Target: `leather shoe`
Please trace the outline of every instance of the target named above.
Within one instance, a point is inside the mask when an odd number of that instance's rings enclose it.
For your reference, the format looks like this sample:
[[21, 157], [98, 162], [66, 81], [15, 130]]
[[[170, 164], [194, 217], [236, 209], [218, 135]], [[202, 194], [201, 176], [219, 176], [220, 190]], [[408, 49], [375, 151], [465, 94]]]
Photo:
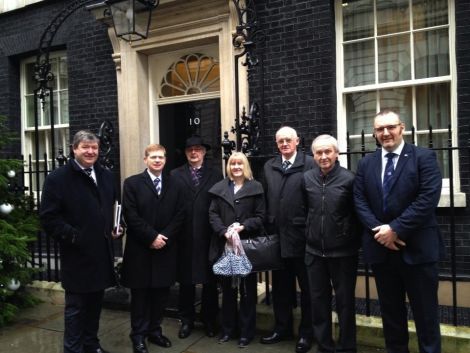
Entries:
[[312, 343], [310, 339], [301, 337], [297, 342], [296, 347], [296, 353], [305, 353], [309, 351], [312, 345]]
[[218, 342], [219, 344], [227, 342], [230, 340], [230, 335], [226, 334], [224, 334], [219, 337]]
[[84, 352], [87, 353], [109, 353], [109, 352], [100, 347], [93, 349], [85, 349]]
[[144, 341], [139, 341], [141, 342], [137, 342], [133, 343], [133, 352], [136, 353], [149, 353], [148, 349]]
[[272, 344], [277, 343], [283, 340], [283, 339], [282, 335], [276, 332], [273, 332], [270, 336], [266, 336], [261, 338], [260, 341], [260, 343], [265, 344]]
[[171, 341], [166, 337], [162, 334], [158, 334], [160, 335], [152, 335], [148, 337], [148, 341], [152, 343], [161, 347], [168, 348], [172, 346]]
[[179, 331], [178, 336], [181, 339], [188, 338], [186, 337], [190, 336], [193, 326], [190, 324], [186, 323], [182, 323], [182, 324]]
[[251, 340], [247, 338], [242, 337], [239, 339], [238, 346], [240, 348], [245, 348], [249, 344]]
[[205, 326], [205, 332], [207, 337], [215, 337], [216, 332], [215, 327], [215, 325], [211, 323], [206, 323]]

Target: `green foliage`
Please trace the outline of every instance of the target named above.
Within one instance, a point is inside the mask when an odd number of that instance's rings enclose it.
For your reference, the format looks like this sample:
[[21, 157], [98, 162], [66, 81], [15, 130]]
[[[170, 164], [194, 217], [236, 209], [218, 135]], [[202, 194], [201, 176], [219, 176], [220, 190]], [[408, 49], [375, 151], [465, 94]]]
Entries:
[[[31, 282], [34, 270], [27, 265], [31, 257], [29, 245], [36, 240], [39, 224], [36, 212], [32, 207], [32, 200], [21, 191], [15, 190], [12, 186], [18, 176], [22, 166], [21, 161], [8, 159], [0, 159], [0, 205], [9, 204], [13, 206], [13, 211], [8, 214], [0, 213], [0, 327], [11, 321], [15, 316], [19, 308], [33, 305], [37, 301], [24, 290], [24, 285]], [[7, 132], [6, 119], [0, 115], [0, 151], [12, 141], [12, 135]], [[20, 281], [21, 287], [17, 290], [12, 290], [10, 284], [13, 279]], [[14, 177], [7, 175], [11, 171], [16, 172]]]

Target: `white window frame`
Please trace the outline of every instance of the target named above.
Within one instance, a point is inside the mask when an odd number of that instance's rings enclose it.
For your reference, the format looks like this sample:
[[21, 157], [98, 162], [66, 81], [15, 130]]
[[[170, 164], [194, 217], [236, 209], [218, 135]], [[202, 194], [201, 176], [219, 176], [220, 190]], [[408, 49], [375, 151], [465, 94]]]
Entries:
[[[27, 104], [26, 97], [31, 96], [31, 92], [26, 92], [27, 86], [27, 71], [26, 66], [36, 62], [36, 57], [30, 57], [22, 61], [20, 67], [20, 81], [21, 103], [21, 149], [26, 162], [25, 168], [28, 168], [28, 163], [29, 155], [32, 155], [32, 161], [33, 171], [37, 170], [35, 158], [34, 149], [34, 142], [31, 137], [34, 133], [35, 127], [28, 126], [27, 121]], [[39, 140], [44, 139], [46, 145], [41, 148], [47, 155], [47, 169], [51, 171], [52, 162], [57, 156], [57, 152], [59, 148], [63, 148], [64, 155], [67, 156], [69, 152], [69, 122], [63, 123], [60, 115], [62, 102], [57, 98], [54, 103], [57, 107], [58, 113], [54, 120], [60, 122], [54, 124], [56, 140], [60, 136], [60, 141], [56, 142], [56, 151], [51, 151], [51, 138], [50, 133], [51, 125], [40, 121], [38, 127], [39, 133], [45, 136]], [[50, 59], [53, 60], [60, 58], [68, 58], [65, 51], [50, 52]], [[57, 82], [57, 86], [53, 93], [60, 91], [61, 93], [69, 91], [69, 87], [60, 87], [59, 78], [54, 71], [55, 79]], [[44, 153], [40, 153], [39, 160], [41, 178], [45, 177], [43, 171], [45, 166]], [[25, 177], [25, 186], [29, 186], [29, 178]], [[41, 111], [40, 120], [45, 119], [44, 113]], [[43, 110], [39, 102], [38, 109]], [[36, 186], [33, 179], [33, 190]], [[37, 190], [34, 190], [35, 195]]]
[[[449, 53], [449, 60], [450, 70], [449, 75], [436, 78], [418, 79], [402, 81], [370, 84], [354, 87], [345, 87], [344, 74], [343, 37], [342, 0], [335, 0], [336, 48], [336, 56], [337, 60], [336, 69], [337, 99], [337, 112], [338, 142], [340, 150], [345, 151], [347, 147], [347, 143], [346, 136], [347, 132], [346, 109], [346, 94], [357, 92], [376, 91], [389, 88], [411, 87], [415, 87], [420, 84], [427, 83], [450, 82], [450, 113], [451, 111], [450, 123], [452, 127], [452, 142], [453, 146], [458, 146], [457, 103], [457, 82], [456, 61], [455, 38], [455, 11], [454, 0], [448, 0]], [[458, 155], [458, 151], [453, 151], [454, 198], [454, 204], [458, 207], [466, 207], [466, 202], [465, 194], [460, 191], [460, 179]], [[450, 205], [449, 188], [449, 178], [443, 178], [443, 185], [439, 207], [447, 207]], [[377, 66], [377, 49], [375, 49], [375, 71], [376, 78], [378, 77]], [[447, 129], [433, 129], [433, 132], [445, 132], [447, 137]], [[366, 137], [372, 137], [372, 124], [370, 131], [365, 131]], [[340, 159], [345, 166], [346, 160], [346, 156], [341, 156]], [[417, 102], [413, 100], [413, 109], [415, 112]], [[351, 135], [352, 138], [357, 138], [361, 135]], [[410, 6], [413, 0], [409, 0]], [[413, 119], [417, 115], [413, 114]], [[417, 124], [414, 120], [412, 124]], [[413, 56], [413, 50], [410, 54]]]

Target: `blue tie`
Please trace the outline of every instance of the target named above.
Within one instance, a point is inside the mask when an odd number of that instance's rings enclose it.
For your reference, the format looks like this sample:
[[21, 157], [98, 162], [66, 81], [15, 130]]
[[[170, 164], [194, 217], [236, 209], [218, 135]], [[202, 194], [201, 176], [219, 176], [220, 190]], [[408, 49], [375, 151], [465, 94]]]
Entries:
[[157, 176], [157, 178], [155, 178], [153, 182], [156, 189], [158, 195], [160, 195], [161, 188], [160, 184], [160, 180]]
[[387, 156], [387, 162], [385, 168], [383, 179], [383, 186], [382, 184], [383, 192], [383, 211], [386, 212], [387, 204], [387, 198], [390, 191], [391, 182], [393, 177], [394, 170], [394, 166], [393, 159], [394, 158], [396, 154], [391, 152], [390, 152], [385, 155], [386, 158]]

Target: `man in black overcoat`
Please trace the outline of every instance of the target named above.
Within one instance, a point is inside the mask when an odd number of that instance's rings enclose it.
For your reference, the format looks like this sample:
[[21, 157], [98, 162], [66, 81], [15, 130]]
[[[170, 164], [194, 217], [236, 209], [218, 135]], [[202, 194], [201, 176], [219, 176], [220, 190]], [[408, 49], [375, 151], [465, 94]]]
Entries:
[[66, 165], [55, 170], [48, 175], [44, 183], [40, 213], [40, 219], [43, 227], [47, 234], [57, 240], [60, 246], [61, 282], [65, 292], [64, 329], [64, 353], [107, 353], [100, 346], [97, 336], [104, 289], [116, 285], [113, 266], [114, 258], [112, 240], [120, 235], [121, 229], [115, 232], [113, 228], [113, 206], [117, 196], [113, 174], [96, 163], [99, 153], [99, 138], [89, 131], [79, 131], [74, 135], [73, 142], [74, 159], [69, 160]]
[[185, 145], [185, 151], [187, 163], [173, 170], [170, 175], [180, 180], [184, 187], [185, 207], [186, 212], [185, 225], [178, 239], [178, 253], [179, 311], [181, 326], [178, 334], [181, 339], [189, 336], [194, 325], [195, 315], [195, 284], [202, 284], [201, 313], [201, 319], [205, 326], [207, 336], [211, 337], [215, 336], [215, 325], [218, 312], [218, 291], [215, 277], [208, 259], [208, 254], [212, 230], [209, 223], [208, 211], [210, 204], [210, 196], [208, 191], [212, 186], [223, 178], [220, 168], [213, 168], [205, 159], [206, 152], [210, 149], [210, 145], [204, 143], [202, 137], [194, 135], [188, 138]]
[[162, 145], [152, 144], [145, 149], [144, 161], [147, 167], [144, 172], [130, 177], [124, 181], [123, 192], [123, 213], [127, 226], [127, 236], [123, 259], [122, 278], [122, 284], [131, 289], [131, 331], [130, 336], [133, 346], [134, 353], [148, 353], [145, 338], [154, 344], [164, 347], [171, 347], [171, 341], [163, 335], [161, 324], [169, 294], [170, 288], [175, 282], [177, 265], [177, 237], [184, 222], [184, 208], [182, 190], [177, 179], [162, 173], [166, 162], [166, 150]]
[[292, 336], [293, 315], [292, 313], [297, 279], [301, 292], [301, 321], [299, 327], [296, 349], [298, 353], [307, 352], [311, 347], [313, 334], [311, 316], [311, 309], [308, 278], [304, 261], [306, 241], [305, 233], [306, 217], [306, 210], [303, 202], [302, 181], [303, 173], [315, 166], [312, 158], [297, 150], [299, 139], [295, 130], [285, 125], [276, 132], [276, 142], [280, 155], [268, 160], [264, 166], [264, 184], [267, 203], [267, 215], [266, 230], [272, 234], [276, 233], [280, 235], [281, 249], [281, 255], [283, 259], [284, 269], [272, 271], [272, 290], [275, 325], [270, 335], [261, 338], [261, 343], [266, 344], [276, 343]]

